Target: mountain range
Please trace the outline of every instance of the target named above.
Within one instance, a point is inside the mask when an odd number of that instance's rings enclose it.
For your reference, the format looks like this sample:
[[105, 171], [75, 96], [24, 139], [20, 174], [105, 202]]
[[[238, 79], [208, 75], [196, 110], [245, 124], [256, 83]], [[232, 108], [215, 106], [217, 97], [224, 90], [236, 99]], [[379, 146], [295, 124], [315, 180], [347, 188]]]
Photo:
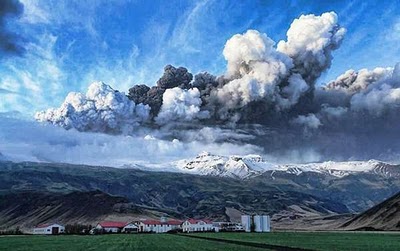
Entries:
[[[182, 160], [175, 162], [169, 164], [171, 171], [178, 171], [204, 175], [208, 175], [224, 177], [229, 177], [243, 179], [260, 175], [267, 172], [284, 172], [299, 175], [306, 172], [312, 172], [336, 177], [340, 178], [351, 174], [368, 173], [373, 173], [383, 177], [387, 177], [400, 178], [400, 165], [395, 165], [375, 160], [363, 161], [357, 161], [337, 162], [331, 161], [318, 163], [300, 164], [274, 164], [264, 161], [262, 157], [258, 155], [236, 156], [226, 156], [214, 155], [207, 152], [203, 152], [193, 159]], [[164, 164], [162, 170], [169, 170]]]
[[[163, 171], [158, 171], [161, 166], [154, 166], [144, 170], [144, 166], [131, 166], [127, 168], [120, 168], [52, 163], [16, 162], [4, 161], [0, 162], [0, 195], [5, 203], [0, 206], [0, 228], [22, 225], [27, 227], [45, 221], [60, 221], [73, 223], [79, 220], [89, 224], [104, 219], [145, 217], [155, 218], [165, 215], [172, 218], [198, 217], [219, 220], [235, 220], [242, 213], [263, 213], [272, 215], [275, 223], [294, 219], [312, 217], [331, 217], [337, 215], [358, 213], [364, 211], [400, 191], [399, 167], [379, 161], [355, 162], [332, 162], [298, 165], [276, 165], [268, 164], [258, 156], [218, 156], [204, 153], [193, 159], [163, 164]], [[78, 198], [89, 198], [95, 190], [101, 200], [81, 200]], [[103, 210], [97, 210], [93, 211], [97, 206]]]

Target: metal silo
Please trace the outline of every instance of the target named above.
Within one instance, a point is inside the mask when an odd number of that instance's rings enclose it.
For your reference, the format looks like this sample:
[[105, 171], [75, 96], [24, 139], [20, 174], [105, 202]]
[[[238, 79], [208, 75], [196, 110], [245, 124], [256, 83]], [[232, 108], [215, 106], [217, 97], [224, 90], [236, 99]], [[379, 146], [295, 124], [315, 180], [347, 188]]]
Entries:
[[258, 215], [255, 215], [254, 218], [254, 225], [255, 229], [254, 227], [255, 232], [261, 232], [263, 231], [262, 224], [263, 223], [262, 220], [262, 216]]
[[266, 215], [263, 215], [262, 218], [262, 232], [270, 232], [270, 216]]
[[251, 232], [251, 217], [248, 215], [242, 215], [241, 218], [241, 223], [246, 233], [247, 232]]

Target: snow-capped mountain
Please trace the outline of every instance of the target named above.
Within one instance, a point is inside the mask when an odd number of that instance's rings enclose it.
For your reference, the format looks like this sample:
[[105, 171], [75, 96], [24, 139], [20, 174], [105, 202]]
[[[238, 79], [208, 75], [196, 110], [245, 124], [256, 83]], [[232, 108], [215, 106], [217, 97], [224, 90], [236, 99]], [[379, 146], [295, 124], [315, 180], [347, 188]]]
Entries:
[[203, 175], [221, 176], [226, 177], [245, 178], [253, 176], [265, 172], [268, 168], [273, 166], [263, 161], [263, 159], [258, 155], [236, 156], [231, 156], [227, 157], [225, 156], [213, 155], [207, 152], [204, 152], [199, 155], [193, 159], [177, 161], [176, 163], [176, 167], [185, 172], [190, 172]]
[[265, 161], [260, 155], [232, 156], [226, 156], [214, 155], [207, 152], [204, 152], [192, 159], [178, 161], [172, 164], [176, 170], [195, 174], [239, 178], [242, 179], [257, 176], [269, 171], [275, 172], [283, 172], [296, 175], [306, 172], [312, 172], [334, 176], [340, 178], [351, 174], [371, 172], [386, 177], [400, 177], [400, 166], [390, 164], [376, 160], [362, 161], [357, 161], [337, 162], [331, 161], [318, 163], [298, 164], [272, 164]]

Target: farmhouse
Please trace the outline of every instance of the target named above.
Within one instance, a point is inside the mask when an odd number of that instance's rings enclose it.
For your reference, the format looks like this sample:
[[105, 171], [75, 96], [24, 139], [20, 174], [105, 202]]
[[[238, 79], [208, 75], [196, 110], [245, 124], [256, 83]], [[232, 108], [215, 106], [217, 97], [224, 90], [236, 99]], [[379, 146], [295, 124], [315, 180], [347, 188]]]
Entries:
[[132, 223], [129, 223], [127, 224], [123, 227], [121, 232], [124, 233], [137, 233], [139, 228], [138, 227], [136, 224]]
[[95, 229], [102, 231], [106, 233], [118, 233], [122, 231], [124, 227], [128, 225], [129, 224], [125, 222], [107, 221], [102, 221], [104, 222], [100, 222], [96, 225]]
[[52, 223], [54, 224], [41, 224], [35, 227], [33, 231], [33, 234], [38, 234], [51, 235], [60, 234], [64, 233], [65, 229], [65, 227], [59, 224]]
[[137, 224], [139, 228], [139, 232], [148, 232], [161, 233], [165, 233], [172, 230], [180, 229], [181, 227], [182, 221], [176, 220], [170, 220], [166, 221], [162, 220], [163, 221], [155, 220], [144, 220], [135, 222]]
[[188, 219], [182, 224], [182, 228], [183, 232], [198, 232], [215, 231], [216, 229], [216, 228], [211, 221], [207, 220], [200, 220], [192, 219]]

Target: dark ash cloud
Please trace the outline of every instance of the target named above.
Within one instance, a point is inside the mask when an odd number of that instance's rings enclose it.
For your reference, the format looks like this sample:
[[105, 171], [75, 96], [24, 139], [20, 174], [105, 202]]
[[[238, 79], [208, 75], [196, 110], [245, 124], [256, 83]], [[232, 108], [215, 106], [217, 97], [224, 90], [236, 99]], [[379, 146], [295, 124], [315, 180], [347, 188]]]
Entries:
[[12, 21], [12, 20], [21, 16], [23, 12], [23, 5], [17, 0], [2, 0], [0, 3], [0, 50], [3, 54], [10, 55], [21, 55], [25, 50], [23, 44], [23, 38], [17, 33], [13, 31], [9, 30], [8, 23]]

